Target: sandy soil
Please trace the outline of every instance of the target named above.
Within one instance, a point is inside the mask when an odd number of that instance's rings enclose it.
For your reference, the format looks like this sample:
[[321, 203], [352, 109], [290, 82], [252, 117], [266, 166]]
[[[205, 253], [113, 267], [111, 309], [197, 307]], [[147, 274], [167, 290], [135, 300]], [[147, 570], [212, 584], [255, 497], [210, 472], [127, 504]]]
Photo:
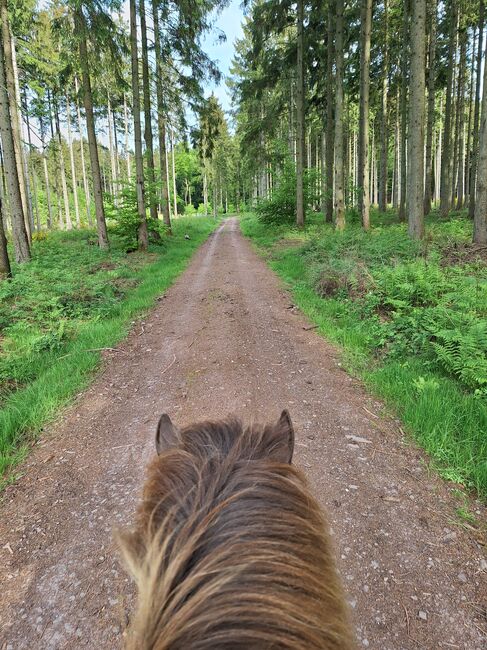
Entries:
[[[154, 428], [161, 412], [167, 411], [178, 424], [235, 412], [245, 420], [277, 418], [282, 408], [289, 407], [297, 432], [296, 463], [303, 468], [332, 523], [340, 568], [354, 615], [359, 646], [384, 650], [450, 648], [486, 650], [487, 565], [484, 546], [474, 530], [463, 530], [454, 515], [457, 502], [451, 487], [427, 470], [423, 454], [403, 438], [399, 423], [382, 415], [382, 406], [341, 369], [336, 351], [318, 336], [294, 307], [279, 282], [239, 232], [237, 221], [226, 221], [196, 254], [189, 268], [117, 350], [106, 352], [103, 372], [54, 427], [48, 429], [21, 469], [23, 476], [7, 490], [0, 508], [0, 645], [2, 649], [118, 648], [133, 600], [133, 586], [121, 567], [112, 540], [112, 528], [129, 522], [140, 494], [145, 465], [153, 453]], [[479, 519], [485, 518], [485, 509], [474, 503]]]

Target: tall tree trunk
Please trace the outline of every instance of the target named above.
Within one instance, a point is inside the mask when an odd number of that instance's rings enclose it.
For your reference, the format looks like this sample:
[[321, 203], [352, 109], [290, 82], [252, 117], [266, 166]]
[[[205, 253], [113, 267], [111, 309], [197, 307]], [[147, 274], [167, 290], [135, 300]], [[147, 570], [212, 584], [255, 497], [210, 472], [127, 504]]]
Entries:
[[451, 143], [452, 117], [453, 80], [454, 66], [455, 44], [455, 38], [457, 23], [457, 0], [451, 0], [450, 5], [450, 18], [451, 22], [450, 26], [448, 43], [446, 97], [445, 103], [443, 140], [441, 170], [440, 206], [441, 216], [446, 217], [451, 209], [451, 168], [452, 148]]
[[[487, 63], [484, 66], [481, 114], [479, 133], [479, 140], [477, 170], [477, 194], [475, 204], [474, 218], [473, 241], [478, 244], [487, 244]], [[487, 62], [487, 43], [485, 49], [485, 61]]]
[[7, 241], [4, 228], [4, 219], [3, 212], [4, 210], [3, 199], [0, 191], [0, 279], [10, 278], [12, 276], [10, 263], [8, 253], [7, 245]]
[[415, 239], [421, 239], [424, 235], [424, 123], [425, 101], [425, 50], [426, 0], [415, 0], [412, 4], [411, 29], [411, 66], [409, 124], [408, 153], [408, 231], [410, 236]]
[[424, 207], [424, 214], [427, 215], [431, 212], [433, 176], [433, 158], [432, 154], [433, 132], [435, 117], [435, 91], [436, 69], [435, 61], [436, 45], [437, 2], [437, 0], [432, 0], [430, 8], [428, 23], [430, 27], [429, 40], [428, 69], [428, 98], [427, 121], [426, 150], [426, 156]]
[[[15, 95], [8, 95], [4, 63], [4, 39], [0, 37], [0, 131], [4, 160], [4, 173], [6, 177], [9, 195], [10, 212], [11, 216], [15, 258], [19, 264], [30, 260], [30, 254], [29, 243], [26, 230], [20, 187], [12, 126], [13, 122], [10, 111], [10, 103], [15, 101]], [[2, 15], [2, 23], [5, 16]]]
[[18, 126], [19, 134], [20, 161], [22, 166], [22, 171], [26, 206], [25, 213], [27, 221], [26, 224], [27, 233], [30, 241], [34, 227], [34, 219], [30, 181], [27, 159], [23, 142], [23, 126], [21, 110], [21, 98], [18, 69], [17, 65], [16, 44], [10, 29], [10, 36], [14, 83], [15, 91], [15, 104], [18, 108], [17, 113], [19, 122]]
[[68, 144], [70, 156], [70, 160], [72, 181], [76, 223], [78, 229], [80, 226], [80, 217], [77, 182], [74, 154], [71, 130], [70, 107], [68, 94], [66, 96], [66, 112], [67, 126]]
[[72, 230], [72, 222], [70, 212], [69, 197], [68, 193], [66, 176], [64, 155], [60, 128], [59, 111], [57, 100], [55, 97], [53, 103], [56, 129], [56, 133], [59, 149], [60, 170], [61, 176], [61, 183], [63, 195], [65, 214], [65, 225], [67, 230]]
[[169, 232], [171, 232], [171, 222], [170, 217], [168, 187], [166, 177], [167, 160], [166, 139], [166, 126], [163, 87], [163, 76], [161, 46], [159, 25], [158, 0], [152, 0], [153, 16], [155, 53], [156, 73], [156, 87], [157, 107], [158, 127], [159, 145], [160, 167], [161, 197], [161, 203], [163, 216], [163, 220]]
[[44, 176], [47, 206], [48, 210], [47, 219], [47, 227], [51, 229], [53, 220], [52, 211], [51, 197], [50, 192], [50, 184], [48, 168], [47, 164], [47, 160], [45, 138], [45, 123], [42, 115], [39, 119], [40, 131], [41, 142], [42, 150], [42, 156]]
[[358, 155], [359, 167], [360, 199], [360, 210], [363, 228], [367, 231], [370, 227], [370, 200], [369, 177], [369, 99], [370, 77], [370, 48], [372, 13], [372, 0], [362, 0], [361, 17], [361, 49], [359, 115], [359, 151]]
[[304, 0], [298, 0], [297, 5], [297, 62], [296, 85], [296, 108], [297, 142], [296, 177], [297, 184], [296, 187], [296, 223], [298, 227], [303, 227], [305, 220], [304, 191], [304, 157], [305, 153], [304, 149], [305, 145], [304, 141], [305, 135], [304, 110]]
[[400, 122], [399, 118], [400, 102], [400, 94], [398, 88], [396, 95], [395, 127], [394, 144], [394, 165], [393, 188], [393, 208], [397, 210], [399, 207], [399, 178], [400, 170], [399, 172], [400, 158]]
[[388, 0], [384, 0], [384, 48], [383, 59], [382, 82], [381, 122], [381, 131], [380, 136], [381, 140], [380, 149], [380, 161], [379, 184], [378, 192], [379, 208], [380, 212], [385, 212], [387, 208], [388, 198], [388, 153], [389, 149], [388, 122], [388, 43]]
[[144, 188], [144, 173], [142, 151], [140, 112], [140, 101], [138, 67], [137, 38], [136, 7], [136, 0], [130, 0], [130, 35], [133, 102], [134, 134], [135, 155], [136, 169], [136, 181], [137, 207], [139, 219], [138, 241], [140, 249], [146, 250], [148, 246], [148, 234], [145, 203]]
[[125, 150], [127, 169], [127, 181], [130, 182], [131, 176], [131, 164], [129, 148], [129, 135], [128, 116], [128, 112], [127, 105], [126, 96], [124, 93], [124, 122], [125, 144]]
[[335, 208], [336, 230], [343, 230], [345, 226], [344, 183], [344, 172], [343, 127], [343, 71], [344, 63], [343, 40], [343, 24], [344, 0], [335, 0], [336, 13], [335, 36], [336, 67], [335, 96]]
[[149, 201], [150, 215], [152, 219], [158, 220], [157, 203], [157, 199], [155, 191], [155, 181], [152, 125], [151, 121], [150, 82], [148, 55], [147, 34], [145, 4], [145, 0], [139, 0], [141, 29], [142, 51], [142, 70], [143, 88], [144, 120], [144, 138], [146, 146], [145, 154], [147, 161], [148, 195]]
[[9, 112], [11, 119], [11, 123], [10, 128], [12, 135], [14, 146], [15, 162], [17, 169], [17, 176], [21, 194], [22, 206], [22, 211], [25, 222], [25, 228], [29, 243], [31, 238], [31, 225], [32, 221], [29, 206], [25, 174], [25, 168], [23, 162], [23, 152], [21, 132], [21, 121], [19, 111], [19, 104], [17, 100], [17, 82], [15, 74], [16, 67], [14, 64], [14, 47], [11, 35], [7, 5], [7, 0], [0, 0], [0, 13], [1, 35], [3, 42], [3, 57], [6, 88], [9, 100]]
[[474, 28], [473, 36], [472, 51], [469, 76], [468, 105], [468, 111], [467, 136], [465, 149], [466, 153], [465, 164], [465, 205], [469, 204], [468, 203], [470, 192], [470, 176], [471, 154], [471, 145], [472, 125], [473, 115], [474, 99], [473, 95], [475, 71], [475, 56], [477, 32], [476, 28]]
[[59, 164], [58, 147], [57, 139], [55, 133], [51, 94], [49, 89], [47, 89], [48, 110], [52, 149], [52, 156], [55, 170], [54, 177], [54, 194], [57, 216], [57, 220], [60, 228], [64, 227], [63, 213], [62, 211], [59, 186], [60, 168]]
[[[31, 135], [31, 131], [27, 98], [26, 92], [24, 88], [23, 97], [23, 105], [25, 116], [27, 130], [27, 134], [29, 150], [29, 158], [23, 156], [26, 164], [26, 173], [29, 174], [29, 162], [33, 149]], [[35, 222], [35, 228], [38, 232], [41, 228], [40, 223], [40, 217], [37, 192], [37, 179], [35, 169], [34, 167], [32, 170], [32, 206], [36, 221]]]
[[113, 120], [111, 104], [109, 95], [107, 95], [108, 128], [109, 142], [110, 164], [111, 168], [112, 188], [114, 203], [116, 207], [118, 204], [118, 179], [115, 150], [113, 128]]
[[458, 119], [458, 158], [457, 167], [456, 186], [456, 192], [457, 198], [456, 209], [463, 209], [464, 199], [465, 156], [465, 141], [464, 137], [465, 121], [465, 94], [466, 62], [467, 32], [465, 28], [461, 34], [460, 43], [460, 70], [459, 87], [457, 107]]
[[87, 27], [82, 8], [78, 7], [74, 12], [75, 26], [79, 41], [79, 53], [82, 76], [83, 95], [87, 128], [93, 187], [99, 246], [103, 249], [109, 246], [104, 210], [102, 186], [99, 160], [96, 136], [90, 75], [87, 46]]
[[401, 73], [402, 77], [401, 90], [401, 129], [400, 152], [400, 186], [399, 221], [405, 221], [406, 215], [407, 181], [407, 161], [406, 157], [407, 137], [408, 105], [407, 106], [408, 92], [409, 52], [409, 0], [405, 0], [403, 4], [403, 17], [402, 38], [401, 61]]
[[86, 169], [84, 150], [84, 141], [81, 117], [78, 96], [79, 91], [77, 78], [75, 77], [76, 108], [77, 114], [78, 131], [80, 136], [80, 151], [83, 182], [83, 186], [85, 197], [85, 201], [88, 223], [90, 227], [92, 226], [91, 207], [91, 202], [89, 186]]
[[473, 145], [472, 159], [470, 175], [470, 188], [469, 211], [469, 217], [473, 219], [475, 214], [475, 205], [477, 185], [477, 175], [479, 148], [479, 128], [480, 106], [480, 92], [482, 71], [482, 53], [484, 30], [485, 6], [484, 0], [480, 0], [479, 5], [479, 31], [477, 55], [476, 76], [476, 85], [475, 102], [472, 139]]
[[[178, 215], [177, 202], [176, 178], [175, 165], [175, 142], [174, 133], [172, 130], [170, 134], [171, 146], [171, 151], [172, 155], [171, 156], [172, 172], [173, 194], [173, 215], [176, 219]], [[216, 203], [214, 206], [214, 210], [216, 210]]]

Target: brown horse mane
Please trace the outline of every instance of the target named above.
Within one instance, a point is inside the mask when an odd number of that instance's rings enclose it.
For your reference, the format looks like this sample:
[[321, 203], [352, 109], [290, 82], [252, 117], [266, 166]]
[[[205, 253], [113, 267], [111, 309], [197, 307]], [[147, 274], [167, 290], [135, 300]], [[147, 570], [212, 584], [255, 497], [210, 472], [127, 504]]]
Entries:
[[238, 419], [199, 423], [177, 431], [168, 418], [159, 428], [157, 440], [159, 454], [149, 466], [143, 499], [138, 511], [134, 530], [119, 535], [123, 555], [139, 589], [138, 606], [128, 631], [126, 647], [130, 649], [177, 650], [285, 650], [351, 649], [352, 643], [344, 597], [336, 573], [331, 545], [320, 509], [307, 487], [303, 475], [291, 464], [293, 434], [289, 416], [284, 412], [277, 425], [243, 427]]

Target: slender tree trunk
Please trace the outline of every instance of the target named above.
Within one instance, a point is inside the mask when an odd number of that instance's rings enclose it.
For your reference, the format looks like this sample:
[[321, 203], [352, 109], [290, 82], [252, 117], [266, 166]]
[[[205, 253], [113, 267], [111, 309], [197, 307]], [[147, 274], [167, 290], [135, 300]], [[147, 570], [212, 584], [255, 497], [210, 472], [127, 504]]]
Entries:
[[85, 197], [85, 201], [88, 223], [90, 227], [92, 226], [91, 207], [91, 202], [89, 186], [86, 170], [84, 151], [84, 142], [82, 125], [80, 109], [78, 99], [78, 95], [79, 91], [77, 78], [75, 77], [76, 107], [77, 114], [78, 130], [80, 137], [80, 151], [83, 182], [83, 186]]
[[336, 0], [335, 51], [336, 62], [335, 103], [335, 208], [336, 230], [343, 230], [345, 226], [344, 183], [344, 171], [343, 167], [344, 163], [343, 136], [343, 70], [344, 64], [343, 41], [343, 18], [344, 4], [343, 0]]
[[487, 44], [484, 52], [486, 64], [484, 65], [483, 84], [483, 91], [481, 110], [481, 116], [479, 128], [479, 140], [477, 170], [477, 193], [475, 205], [474, 218], [473, 241], [478, 244], [487, 244]]
[[77, 228], [80, 228], [80, 217], [77, 182], [75, 163], [71, 130], [70, 107], [68, 94], [66, 97], [66, 112], [67, 126], [68, 144], [70, 156], [70, 160], [72, 181], [76, 223]]
[[[23, 156], [26, 164], [26, 173], [29, 174], [29, 163], [33, 149], [32, 145], [30, 121], [26, 91], [24, 88], [23, 97], [23, 104], [26, 122], [29, 152], [29, 158]], [[35, 228], [38, 232], [40, 229], [40, 217], [37, 192], [37, 179], [35, 171], [33, 167], [32, 174], [32, 206], [36, 221], [35, 224]]]
[[[175, 140], [173, 131], [172, 130], [170, 135], [171, 143], [171, 147], [172, 153], [171, 157], [172, 169], [173, 194], [173, 200], [174, 210], [173, 214], [175, 218], [178, 216], [177, 201], [176, 179], [175, 164]], [[215, 207], [216, 210], [216, 204]]]
[[12, 133], [18, 181], [21, 193], [22, 207], [22, 211], [25, 222], [25, 228], [29, 243], [31, 238], [31, 216], [29, 210], [25, 174], [25, 170], [23, 162], [23, 151], [21, 135], [21, 123], [19, 111], [19, 104], [17, 101], [17, 81], [15, 76], [14, 53], [14, 47], [11, 36], [7, 6], [7, 0], [0, 0], [0, 13], [1, 35], [3, 42], [3, 58], [6, 89], [9, 100], [9, 111], [11, 119], [10, 129]]
[[125, 143], [125, 149], [127, 169], [127, 181], [130, 182], [131, 176], [131, 163], [129, 147], [129, 135], [128, 116], [128, 112], [127, 105], [126, 96], [124, 93], [124, 121]]
[[451, 167], [452, 149], [451, 145], [453, 81], [455, 46], [455, 37], [457, 22], [457, 0], [451, 0], [450, 10], [451, 12], [451, 22], [448, 43], [446, 96], [444, 118], [443, 144], [442, 151], [440, 201], [440, 210], [443, 217], [447, 217], [451, 207]]
[[159, 152], [160, 160], [161, 203], [163, 216], [163, 220], [169, 232], [171, 232], [171, 224], [169, 206], [169, 200], [167, 178], [165, 171], [167, 167], [166, 132], [165, 109], [164, 104], [162, 60], [160, 34], [159, 25], [158, 0], [152, 0], [155, 50], [156, 76], [157, 115], [158, 119]]
[[484, 0], [480, 0], [479, 5], [479, 31], [477, 55], [476, 76], [476, 85], [475, 102], [472, 139], [473, 145], [472, 159], [470, 175], [470, 188], [469, 211], [469, 215], [473, 220], [475, 213], [475, 205], [477, 185], [477, 174], [479, 150], [479, 128], [480, 106], [480, 94], [482, 70], [482, 52], [484, 32], [485, 5]]
[[118, 206], [118, 180], [116, 160], [113, 129], [113, 120], [110, 97], [107, 95], [108, 128], [109, 142], [110, 164], [111, 168], [112, 188], [114, 202], [114, 206]]
[[64, 155], [60, 128], [59, 111], [56, 97], [54, 99], [54, 113], [56, 129], [56, 133], [59, 149], [60, 170], [61, 176], [61, 183], [63, 195], [65, 214], [66, 222], [65, 220], [66, 230], [72, 230], [72, 222], [70, 212], [69, 197], [68, 193], [66, 176]]
[[[30, 260], [30, 254], [29, 243], [26, 230], [20, 187], [12, 126], [13, 122], [10, 111], [10, 103], [15, 101], [15, 95], [9, 95], [7, 88], [6, 77], [4, 65], [4, 39], [0, 37], [0, 131], [4, 161], [4, 173], [6, 178], [9, 195], [10, 212], [11, 216], [15, 258], [19, 264]], [[2, 10], [2, 23], [4, 18]]]
[[59, 183], [60, 171], [57, 140], [55, 133], [51, 94], [49, 89], [47, 89], [47, 94], [49, 118], [49, 122], [51, 138], [52, 152], [52, 156], [55, 170], [54, 177], [54, 194], [58, 224], [60, 228], [64, 228], [64, 222], [60, 196]]
[[367, 231], [370, 227], [370, 201], [369, 178], [369, 99], [370, 77], [370, 48], [372, 13], [372, 0], [362, 0], [361, 19], [361, 54], [360, 77], [359, 118], [359, 153], [358, 157], [359, 163], [360, 201], [360, 210], [363, 228]]
[[410, 236], [415, 239], [421, 239], [424, 235], [424, 129], [425, 95], [425, 50], [426, 0], [414, 0], [412, 8], [411, 25], [411, 89], [410, 94], [411, 100], [409, 114], [408, 163], [408, 231]]
[[134, 134], [135, 155], [136, 169], [136, 181], [137, 207], [139, 219], [139, 223], [138, 240], [140, 249], [146, 250], [148, 246], [148, 234], [145, 203], [144, 188], [144, 174], [142, 150], [140, 110], [140, 101], [138, 67], [137, 38], [136, 5], [136, 0], [130, 0], [130, 35], [133, 102]]
[[305, 135], [304, 112], [304, 5], [304, 0], [298, 0], [297, 5], [297, 62], [296, 85], [296, 113], [297, 135], [296, 183], [296, 223], [298, 227], [303, 227], [305, 220], [304, 191], [304, 167], [305, 145], [304, 141]]
[[460, 70], [459, 87], [457, 108], [458, 118], [458, 155], [457, 170], [456, 185], [456, 192], [457, 200], [456, 209], [462, 209], [464, 202], [464, 187], [465, 165], [465, 140], [464, 136], [465, 124], [465, 89], [466, 65], [467, 33], [465, 29], [461, 36], [460, 53]]
[[388, 200], [388, 153], [389, 149], [388, 110], [388, 18], [388, 0], [384, 0], [384, 48], [383, 59], [382, 82], [381, 124], [381, 129], [380, 136], [381, 140], [380, 149], [380, 168], [378, 194], [379, 208], [380, 212], [386, 212]]
[[394, 147], [394, 164], [393, 187], [393, 207], [396, 211], [399, 207], [399, 174], [400, 152], [400, 124], [399, 115], [400, 99], [399, 88], [396, 95], [396, 117], [395, 124]]
[[148, 193], [150, 213], [150, 217], [155, 220], [158, 220], [157, 203], [157, 199], [155, 191], [155, 181], [153, 145], [153, 136], [151, 119], [150, 82], [148, 55], [147, 34], [145, 4], [145, 0], [139, 0], [140, 19], [141, 25], [142, 55], [143, 105], [144, 103], [144, 137], [146, 148], [145, 152], [147, 163]]
[[431, 211], [433, 176], [433, 158], [432, 154], [433, 132], [435, 117], [435, 91], [436, 69], [435, 61], [436, 41], [437, 5], [437, 0], [432, 0], [429, 15], [429, 23], [430, 27], [429, 40], [428, 69], [428, 98], [427, 121], [426, 150], [425, 188], [424, 203], [424, 214], [428, 215]]
[[8, 253], [7, 245], [7, 241], [4, 228], [4, 218], [3, 214], [4, 210], [3, 200], [0, 192], [0, 280], [3, 279], [12, 277], [11, 268]]
[[79, 53], [81, 70], [85, 111], [90, 157], [93, 187], [99, 246], [103, 249], [109, 246], [103, 202], [102, 184], [96, 136], [92, 94], [89, 67], [86, 35], [87, 27], [82, 8], [80, 6], [75, 12], [74, 16], [75, 20], [75, 26], [79, 41]]
[[401, 84], [401, 111], [400, 172], [400, 187], [399, 220], [404, 222], [406, 218], [407, 166], [406, 152], [407, 144], [407, 132], [408, 110], [407, 102], [408, 94], [409, 48], [409, 0], [405, 0], [403, 4], [403, 18], [402, 39], [401, 62], [402, 83]]
[[50, 184], [48, 168], [47, 163], [46, 148], [45, 139], [45, 124], [42, 115], [39, 119], [42, 151], [42, 156], [44, 176], [45, 184], [46, 198], [48, 211], [47, 218], [47, 227], [51, 229], [53, 220], [50, 190]]
[[474, 101], [473, 96], [475, 69], [475, 56], [476, 46], [477, 30], [474, 29], [473, 37], [471, 63], [470, 67], [469, 80], [468, 103], [468, 117], [467, 130], [465, 168], [465, 205], [468, 204], [470, 193], [470, 176], [471, 154], [471, 140], [472, 130], [473, 108]]

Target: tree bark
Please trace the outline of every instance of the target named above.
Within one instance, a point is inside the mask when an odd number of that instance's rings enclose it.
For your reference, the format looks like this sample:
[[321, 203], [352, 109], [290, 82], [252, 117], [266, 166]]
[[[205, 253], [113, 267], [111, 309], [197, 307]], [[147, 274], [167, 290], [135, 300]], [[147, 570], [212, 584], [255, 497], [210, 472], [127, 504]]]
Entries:
[[408, 154], [408, 231], [410, 236], [415, 239], [421, 239], [424, 235], [424, 123], [425, 101], [425, 50], [426, 0], [415, 0], [412, 4], [411, 29], [411, 69], [409, 123]]
[[12, 275], [7, 246], [7, 241], [4, 228], [3, 206], [3, 202], [2, 197], [0, 192], [0, 280], [3, 279], [12, 277]]
[[93, 102], [90, 76], [86, 35], [87, 27], [84, 15], [81, 6], [75, 10], [74, 16], [76, 29], [79, 40], [79, 49], [80, 63], [82, 74], [83, 95], [87, 128], [93, 187], [98, 236], [98, 241], [100, 248], [105, 249], [109, 246], [104, 210], [102, 185], [94, 119]]
[[171, 222], [170, 217], [168, 188], [166, 172], [167, 164], [166, 133], [166, 125], [164, 104], [162, 60], [159, 22], [158, 5], [157, 0], [152, 0], [155, 50], [156, 74], [156, 87], [157, 107], [158, 127], [159, 145], [160, 167], [161, 197], [161, 204], [163, 216], [163, 220], [170, 234], [171, 231]]
[[405, 221], [406, 215], [407, 181], [407, 161], [406, 157], [408, 109], [407, 103], [408, 93], [409, 49], [409, 0], [405, 0], [403, 4], [403, 19], [402, 38], [401, 63], [402, 82], [401, 85], [401, 128], [400, 151], [400, 186], [399, 221]]
[[477, 55], [476, 76], [476, 85], [475, 102], [472, 139], [473, 145], [472, 159], [470, 177], [469, 217], [473, 219], [475, 214], [475, 207], [477, 183], [477, 173], [479, 150], [479, 128], [480, 106], [480, 96], [482, 61], [482, 50], [484, 30], [485, 5], [484, 0], [480, 0], [479, 5], [479, 31]]
[[441, 215], [444, 217], [448, 216], [451, 206], [451, 165], [452, 149], [451, 144], [452, 114], [453, 81], [454, 65], [455, 43], [455, 36], [457, 21], [457, 11], [456, 0], [451, 0], [450, 10], [450, 17], [451, 23], [449, 33], [447, 61], [447, 80], [446, 89], [445, 114], [441, 168], [440, 206]]
[[54, 96], [53, 101], [54, 113], [56, 129], [56, 133], [59, 149], [60, 170], [61, 176], [61, 183], [63, 195], [65, 215], [65, 225], [67, 230], [72, 230], [72, 224], [70, 212], [69, 198], [68, 194], [65, 168], [65, 164], [60, 127], [59, 110], [56, 98]]
[[142, 51], [142, 69], [143, 91], [144, 116], [144, 138], [146, 146], [145, 154], [147, 161], [148, 195], [149, 201], [150, 217], [155, 220], [158, 220], [157, 201], [155, 190], [155, 181], [152, 125], [151, 121], [150, 82], [148, 55], [147, 34], [145, 4], [145, 0], [139, 0], [141, 29]]
[[15, 75], [14, 56], [14, 49], [12, 41], [8, 13], [7, 0], [0, 0], [0, 13], [1, 35], [3, 42], [3, 59], [6, 89], [9, 100], [9, 112], [11, 120], [10, 131], [11, 129], [14, 146], [15, 162], [17, 169], [17, 174], [21, 195], [23, 216], [25, 221], [25, 228], [29, 243], [31, 238], [31, 217], [29, 209], [25, 175], [25, 170], [23, 162], [23, 151], [21, 135], [21, 124], [19, 112], [19, 105], [17, 102], [17, 83]]
[[[334, 201], [333, 197], [334, 155], [334, 115], [332, 93], [327, 93], [326, 116], [326, 148], [325, 157], [326, 183], [325, 206], [324, 214], [326, 222], [332, 223], [333, 219], [333, 211]], [[328, 88], [333, 88], [334, 33], [333, 18], [333, 13], [331, 10], [331, 0], [328, 13], [327, 39], [327, 84]]]
[[127, 105], [126, 96], [124, 93], [124, 121], [125, 143], [125, 148], [127, 171], [127, 181], [130, 182], [131, 176], [131, 165], [129, 147], [129, 138], [128, 115], [128, 110]]
[[370, 48], [372, 13], [372, 0], [362, 0], [361, 19], [361, 50], [360, 81], [359, 114], [359, 152], [358, 156], [359, 166], [360, 210], [363, 228], [367, 231], [370, 227], [370, 199], [369, 176], [369, 108], [370, 70]]
[[428, 98], [427, 121], [426, 150], [425, 188], [424, 201], [424, 214], [427, 215], [431, 212], [433, 176], [433, 158], [432, 154], [433, 132], [435, 117], [435, 90], [436, 68], [435, 58], [436, 48], [437, 0], [432, 0], [430, 9], [429, 20], [430, 29], [429, 38], [428, 71]]
[[82, 125], [80, 109], [78, 99], [78, 95], [79, 91], [77, 78], [75, 77], [76, 107], [77, 114], [78, 130], [80, 137], [80, 150], [84, 192], [85, 196], [85, 203], [89, 227], [92, 226], [91, 207], [91, 202], [89, 185], [86, 172], [86, 168], [84, 152], [84, 142]]
[[383, 59], [382, 82], [381, 122], [381, 129], [380, 136], [381, 140], [380, 149], [380, 166], [378, 196], [379, 204], [379, 210], [386, 213], [388, 200], [388, 153], [389, 149], [388, 108], [388, 12], [388, 0], [384, 0], [384, 48]]
[[113, 124], [111, 104], [109, 95], [107, 95], [108, 130], [109, 140], [109, 146], [110, 160], [112, 183], [112, 188], [114, 203], [116, 207], [118, 204], [118, 179], [115, 149], [114, 141]]
[[[170, 135], [171, 147], [172, 156], [171, 154], [172, 173], [173, 193], [173, 215], [176, 219], [178, 215], [177, 202], [176, 178], [175, 167], [175, 144], [174, 133], [175, 132], [171, 131]], [[216, 210], [216, 203], [214, 206], [214, 210]]]
[[304, 0], [298, 0], [297, 5], [297, 65], [296, 88], [296, 114], [297, 136], [296, 182], [296, 223], [298, 227], [303, 227], [305, 222], [304, 187], [304, 158], [305, 154], [304, 147], [305, 130], [304, 115]]
[[[15, 96], [9, 96], [4, 65], [4, 39], [0, 37], [0, 131], [4, 160], [4, 173], [6, 178], [9, 195], [9, 199], [15, 256], [16, 262], [21, 263], [30, 260], [30, 254], [29, 243], [26, 230], [20, 187], [12, 126], [13, 122], [10, 111], [10, 103], [15, 100]], [[4, 18], [2, 14], [2, 23]]]
[[[487, 64], [485, 64], [483, 78], [483, 92], [481, 110], [481, 116], [479, 128], [479, 140], [477, 170], [477, 194], [475, 203], [474, 218], [473, 241], [478, 244], [487, 244]], [[486, 43], [485, 56], [487, 62], [487, 45]]]
[[460, 71], [457, 110], [458, 116], [458, 136], [457, 173], [454, 184], [456, 180], [456, 209], [463, 209], [464, 199], [465, 153], [464, 147], [465, 143], [464, 135], [465, 121], [465, 90], [467, 34], [466, 29], [462, 33], [460, 41]]
[[68, 144], [70, 156], [70, 161], [74, 202], [76, 225], [78, 229], [80, 226], [80, 216], [78, 196], [77, 183], [74, 155], [71, 128], [69, 97], [66, 94], [66, 114], [67, 124]]
[[144, 173], [142, 151], [140, 111], [140, 101], [138, 67], [137, 38], [136, 7], [136, 0], [130, 0], [130, 34], [133, 102], [134, 134], [136, 173], [137, 208], [139, 219], [138, 241], [140, 250], [146, 250], [148, 246], [148, 234], [145, 203], [144, 188]]
[[343, 41], [343, 20], [344, 4], [343, 0], [336, 0], [335, 50], [336, 66], [335, 99], [335, 211], [336, 229], [342, 231], [345, 227], [344, 183], [344, 168], [343, 123], [343, 68], [344, 64]]

